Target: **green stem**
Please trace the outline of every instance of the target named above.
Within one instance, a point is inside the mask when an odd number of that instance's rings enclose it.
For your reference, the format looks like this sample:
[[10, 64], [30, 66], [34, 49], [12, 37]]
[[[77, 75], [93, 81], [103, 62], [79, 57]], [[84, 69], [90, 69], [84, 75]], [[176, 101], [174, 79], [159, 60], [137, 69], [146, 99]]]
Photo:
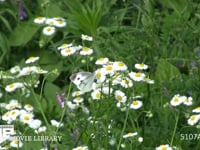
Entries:
[[175, 119], [176, 123], [175, 121], [175, 126], [173, 132], [173, 133], [170, 144], [171, 146], [173, 143], [174, 139], [177, 127], [179, 118], [179, 112]]

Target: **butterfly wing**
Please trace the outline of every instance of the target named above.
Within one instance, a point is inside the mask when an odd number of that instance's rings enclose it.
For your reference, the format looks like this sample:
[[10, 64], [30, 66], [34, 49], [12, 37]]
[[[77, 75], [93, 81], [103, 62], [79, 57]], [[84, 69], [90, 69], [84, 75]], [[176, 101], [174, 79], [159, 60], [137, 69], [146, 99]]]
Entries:
[[73, 74], [70, 76], [70, 80], [76, 85], [79, 90], [83, 92], [87, 92], [91, 90], [92, 89], [92, 85], [94, 81], [95, 77], [95, 74], [90, 72], [80, 72], [78, 73]]

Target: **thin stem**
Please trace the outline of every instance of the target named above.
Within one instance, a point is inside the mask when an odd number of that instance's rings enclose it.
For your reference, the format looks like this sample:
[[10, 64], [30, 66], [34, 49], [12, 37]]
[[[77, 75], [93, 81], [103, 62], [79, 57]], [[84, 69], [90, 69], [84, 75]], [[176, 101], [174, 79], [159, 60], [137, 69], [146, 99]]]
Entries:
[[176, 120], [175, 125], [173, 132], [173, 133], [170, 144], [171, 146], [173, 143], [174, 139], [177, 127], [179, 118], [179, 112], [175, 119]]

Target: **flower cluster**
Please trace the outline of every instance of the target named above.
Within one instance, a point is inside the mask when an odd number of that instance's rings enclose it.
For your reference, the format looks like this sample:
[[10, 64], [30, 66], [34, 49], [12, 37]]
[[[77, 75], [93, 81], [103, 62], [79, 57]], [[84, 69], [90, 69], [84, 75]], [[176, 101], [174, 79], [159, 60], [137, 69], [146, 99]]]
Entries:
[[60, 17], [49, 18], [40, 16], [41, 17], [38, 17], [34, 19], [34, 23], [38, 24], [42, 24], [46, 25], [43, 29], [43, 34], [49, 36], [53, 35], [56, 31], [56, 27], [61, 28], [66, 26], [67, 24], [67, 23], [64, 18]]
[[[69, 44], [65, 43], [63, 44], [57, 48], [60, 52], [61, 55], [65, 57], [68, 56], [75, 54], [79, 54], [85, 56], [93, 54], [93, 49], [90, 48], [85, 46], [77, 45], [79, 46], [74, 45], [71, 43]], [[92, 41], [94, 39], [91, 36], [83, 35], [81, 36], [82, 40]]]
[[200, 119], [200, 107], [198, 107], [194, 109], [193, 108], [192, 112], [197, 114], [194, 114], [191, 116], [190, 117], [188, 120], [188, 124], [191, 125], [195, 125]]
[[[28, 65], [35, 62], [40, 59], [38, 58], [40, 57], [32, 57], [34, 56], [30, 57], [24, 62], [29, 66], [26, 66], [22, 68], [19, 66], [15, 66], [10, 69], [10, 72], [12, 76], [9, 76], [9, 78], [12, 77], [12, 79], [16, 79], [22, 77], [32, 75], [36, 75], [45, 74], [49, 72], [45, 70], [44, 70], [38, 66], [34, 65]], [[32, 87], [37, 87], [39, 83], [39, 81], [37, 80], [30, 83], [26, 82], [13, 82], [9, 84], [5, 87], [5, 90], [8, 92], [13, 92], [17, 89], [22, 89], [26, 94], [27, 92], [27, 97], [30, 93], [30, 91], [25, 87], [34, 86]]]
[[179, 96], [181, 95], [177, 94], [171, 99], [170, 104], [175, 107], [180, 105], [183, 104], [187, 106], [193, 105], [192, 104], [193, 98], [189, 96], [190, 97], [183, 96]]

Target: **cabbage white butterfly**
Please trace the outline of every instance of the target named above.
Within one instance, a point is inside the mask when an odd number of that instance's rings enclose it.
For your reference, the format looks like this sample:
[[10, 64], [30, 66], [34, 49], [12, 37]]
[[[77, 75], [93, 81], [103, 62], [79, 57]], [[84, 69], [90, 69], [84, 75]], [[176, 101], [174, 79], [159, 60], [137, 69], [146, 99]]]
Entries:
[[87, 72], [80, 72], [73, 74], [70, 76], [70, 80], [75, 84], [80, 91], [86, 93], [84, 92], [88, 92], [92, 90], [92, 86], [95, 78], [95, 73]]

